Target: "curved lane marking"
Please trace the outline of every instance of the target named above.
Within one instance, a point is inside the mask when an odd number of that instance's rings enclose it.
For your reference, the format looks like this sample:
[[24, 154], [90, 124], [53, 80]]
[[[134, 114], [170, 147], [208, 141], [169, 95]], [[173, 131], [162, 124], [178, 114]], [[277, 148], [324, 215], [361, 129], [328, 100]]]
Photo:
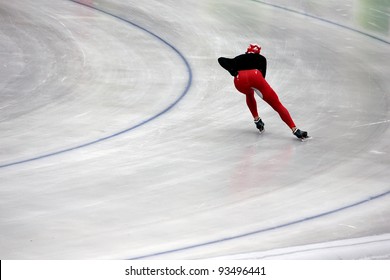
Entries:
[[167, 107], [158, 113], [142, 121], [137, 124], [126, 129], [104, 137], [79, 145], [69, 148], [50, 153], [45, 154], [38, 156], [29, 158], [0, 165], [0, 169], [12, 166], [30, 162], [35, 161], [65, 153], [69, 152], [89, 146], [101, 142], [105, 141], [123, 134], [133, 130], [145, 124], [150, 122], [171, 110], [177, 103], [181, 101], [183, 97], [187, 94], [192, 84], [192, 71], [191, 67], [189, 63], [182, 53], [174, 46], [159, 36], [145, 28], [131, 21], [96, 7], [90, 6], [86, 4], [73, 0], [68, 0], [70, 1], [90, 8], [120, 20], [149, 34], [153, 37], [169, 47], [179, 56], [186, 67], [188, 72], [188, 80], [186, 85], [183, 91], [179, 97], [172, 103]]

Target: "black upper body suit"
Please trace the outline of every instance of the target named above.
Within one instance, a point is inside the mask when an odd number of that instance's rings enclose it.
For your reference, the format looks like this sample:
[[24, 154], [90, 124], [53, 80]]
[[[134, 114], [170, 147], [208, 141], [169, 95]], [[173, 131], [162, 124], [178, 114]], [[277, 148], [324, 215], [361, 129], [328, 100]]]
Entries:
[[266, 58], [260, 54], [250, 53], [246, 53], [235, 57], [234, 59], [222, 57], [218, 58], [219, 64], [225, 69], [233, 76], [238, 76], [238, 71], [243, 70], [259, 69], [265, 79], [266, 74], [267, 62]]

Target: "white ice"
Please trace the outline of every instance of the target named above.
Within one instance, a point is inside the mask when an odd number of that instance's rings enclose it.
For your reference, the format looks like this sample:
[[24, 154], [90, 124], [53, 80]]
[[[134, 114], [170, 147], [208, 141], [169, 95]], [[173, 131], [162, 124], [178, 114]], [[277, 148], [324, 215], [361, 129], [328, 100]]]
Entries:
[[[0, 259], [202, 259], [207, 258], [390, 259], [390, 65], [389, 5], [376, 8], [375, 23], [363, 12], [362, 1], [304, 1], [286, 1], [216, 0], [158, 1], [114, 0], [84, 1], [17, 0], [0, 2]], [[276, 113], [259, 98], [259, 112], [265, 124], [265, 132], [260, 135], [256, 130], [243, 95], [235, 90], [231, 76], [217, 64], [218, 56], [233, 57], [244, 52], [249, 43], [259, 43], [268, 61], [267, 79], [300, 128], [308, 131], [313, 138], [306, 142], [298, 141]]]

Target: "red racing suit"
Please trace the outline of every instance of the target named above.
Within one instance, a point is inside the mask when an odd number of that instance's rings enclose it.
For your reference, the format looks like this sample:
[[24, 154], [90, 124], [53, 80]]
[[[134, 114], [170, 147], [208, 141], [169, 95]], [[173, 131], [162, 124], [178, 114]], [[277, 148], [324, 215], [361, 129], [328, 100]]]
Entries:
[[218, 58], [218, 63], [234, 77], [234, 85], [238, 91], [246, 95], [246, 103], [254, 119], [258, 117], [257, 104], [254, 94], [255, 92], [277, 112], [285, 123], [291, 128], [296, 127], [296, 126], [287, 109], [283, 106], [274, 90], [273, 90], [265, 79], [267, 64], [266, 58], [260, 54], [248, 53], [237, 56], [232, 59], [222, 57]]

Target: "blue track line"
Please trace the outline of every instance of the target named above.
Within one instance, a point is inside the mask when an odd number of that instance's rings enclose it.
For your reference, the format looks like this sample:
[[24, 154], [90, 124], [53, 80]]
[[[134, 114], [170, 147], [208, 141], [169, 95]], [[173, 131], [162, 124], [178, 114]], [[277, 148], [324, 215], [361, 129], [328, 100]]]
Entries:
[[282, 224], [272, 227], [262, 229], [237, 235], [223, 238], [206, 242], [183, 247], [165, 251], [148, 254], [140, 256], [135, 256], [128, 259], [130, 260], [145, 259], [167, 254], [174, 253], [182, 251], [196, 248], [210, 245], [217, 244], [227, 241], [234, 240], [245, 237], [252, 236], [257, 234], [279, 229], [304, 222], [316, 219], [322, 217], [326, 216], [346, 210], [372, 201], [383, 197], [390, 194], [390, 189], [389, 191], [376, 195], [355, 203], [339, 208], [325, 212], [312, 216], [296, 220], [286, 223]]
[[300, 15], [314, 19], [345, 29], [352, 31], [371, 38], [386, 44], [390, 45], [390, 42], [386, 40], [366, 32], [341, 24], [338, 23], [324, 18], [309, 14], [283, 6], [277, 5], [278, 4], [273, 4], [259, 0], [250, 0], [252, 1], [261, 4], [265, 5], [282, 10]]
[[174, 46], [159, 36], [139, 25], [128, 20], [111, 13], [98, 8], [90, 6], [86, 4], [73, 0], [68, 0], [70, 1], [90, 8], [120, 20], [129, 24], [149, 34], [153, 37], [169, 47], [179, 56], [185, 65], [187, 69], [188, 73], [188, 80], [185, 88], [179, 97], [171, 104], [160, 112], [153, 116], [148, 118], [133, 126], [126, 129], [105, 137], [100, 138], [93, 141], [89, 142], [69, 148], [50, 153], [45, 154], [38, 156], [22, 160], [12, 162], [0, 165], [0, 169], [12, 166], [35, 161], [39, 160], [80, 149], [115, 137], [133, 130], [147, 123], [148, 123], [166, 113], [174, 107], [177, 103], [181, 101], [183, 97], [187, 94], [192, 84], [192, 71], [191, 67], [189, 63], [182, 53]]

